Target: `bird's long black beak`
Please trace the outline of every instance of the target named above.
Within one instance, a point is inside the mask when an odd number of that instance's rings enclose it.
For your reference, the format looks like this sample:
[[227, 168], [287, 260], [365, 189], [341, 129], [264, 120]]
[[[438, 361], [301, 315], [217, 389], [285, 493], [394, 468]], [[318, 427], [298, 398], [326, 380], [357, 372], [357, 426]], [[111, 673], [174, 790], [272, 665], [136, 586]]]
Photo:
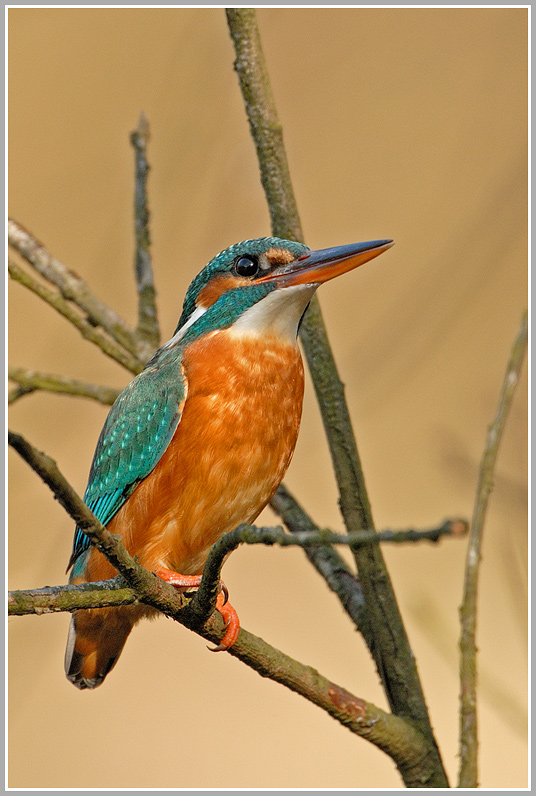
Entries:
[[391, 240], [378, 240], [352, 244], [312, 251], [306, 253], [292, 262], [273, 271], [268, 275], [255, 281], [257, 282], [278, 281], [282, 287], [303, 284], [320, 284], [332, 279], [363, 264], [384, 252], [395, 243]]

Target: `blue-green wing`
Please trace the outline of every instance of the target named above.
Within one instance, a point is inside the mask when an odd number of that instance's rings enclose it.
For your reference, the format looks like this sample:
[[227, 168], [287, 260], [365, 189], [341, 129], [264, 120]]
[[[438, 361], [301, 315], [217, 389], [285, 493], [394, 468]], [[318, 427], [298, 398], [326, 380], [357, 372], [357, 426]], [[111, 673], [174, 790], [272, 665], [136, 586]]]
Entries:
[[[181, 362], [179, 356], [175, 361], [156, 367], [148, 367], [129, 384], [118, 397], [111, 409], [98, 440], [84, 497], [85, 503], [105, 526], [123, 505], [138, 484], [149, 475], [162, 456], [170, 442], [179, 423], [187, 393], [187, 383]], [[92, 544], [81, 529], [76, 528], [72, 555], [68, 567]]]

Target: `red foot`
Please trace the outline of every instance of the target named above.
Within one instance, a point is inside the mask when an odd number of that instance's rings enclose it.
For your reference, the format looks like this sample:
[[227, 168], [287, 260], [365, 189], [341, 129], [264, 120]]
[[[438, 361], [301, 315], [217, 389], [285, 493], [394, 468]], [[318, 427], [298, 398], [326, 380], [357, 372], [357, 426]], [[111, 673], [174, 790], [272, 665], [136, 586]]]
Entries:
[[197, 588], [200, 584], [202, 576], [198, 575], [191, 576], [189, 575], [183, 575], [164, 567], [160, 567], [154, 571], [157, 576], [175, 587], [182, 587], [185, 592], [189, 588], [193, 589]]
[[[226, 627], [226, 632], [218, 645], [213, 648], [209, 648], [209, 650], [215, 652], [228, 650], [237, 640], [240, 628], [239, 618], [234, 608], [227, 602], [228, 596], [228, 592], [225, 584], [221, 581], [221, 590], [216, 599], [216, 609], [224, 619]], [[200, 584], [202, 576], [196, 575], [192, 576], [182, 575], [166, 568], [161, 567], [154, 571], [158, 577], [174, 586], [185, 590], [197, 588]]]

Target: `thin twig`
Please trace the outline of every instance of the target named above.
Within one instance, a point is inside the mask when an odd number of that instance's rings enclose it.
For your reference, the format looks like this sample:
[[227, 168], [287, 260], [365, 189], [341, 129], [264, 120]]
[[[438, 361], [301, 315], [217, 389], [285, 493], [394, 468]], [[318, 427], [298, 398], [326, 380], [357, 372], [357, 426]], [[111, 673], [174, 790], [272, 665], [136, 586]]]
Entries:
[[297, 531], [289, 534], [281, 527], [261, 527], [242, 524], [222, 536], [211, 548], [204, 569], [201, 583], [190, 608], [206, 618], [212, 611], [220, 580], [221, 570], [228, 555], [241, 544], [256, 545], [254, 544], [275, 545], [283, 547], [299, 546], [307, 549], [337, 545], [343, 545], [356, 547], [384, 543], [412, 543], [425, 541], [437, 543], [442, 536], [459, 537], [467, 533], [469, 524], [465, 521], [458, 518], [444, 521], [440, 526], [431, 529], [421, 530], [412, 529], [395, 531], [387, 530], [379, 532], [375, 530], [365, 530], [347, 534], [336, 533], [327, 528]]
[[8, 241], [38, 273], [58, 288], [63, 298], [76, 304], [92, 324], [103, 328], [115, 340], [130, 353], [145, 362], [154, 352], [154, 348], [138, 338], [134, 330], [113, 310], [106, 304], [96, 297], [85, 281], [77, 274], [51, 255], [45, 247], [36, 238], [13, 219], [8, 220]]
[[130, 138], [135, 154], [135, 187], [134, 212], [136, 248], [135, 253], [135, 271], [138, 296], [138, 323], [136, 331], [138, 338], [144, 340], [153, 348], [157, 348], [160, 343], [160, 337], [153, 272], [151, 262], [149, 221], [150, 215], [148, 207], [147, 188], [147, 179], [149, 168], [146, 153], [147, 146], [149, 139], [149, 126], [147, 117], [141, 112], [137, 129], [132, 133]]
[[[277, 114], [257, 26], [255, 9], [246, 8], [226, 9], [228, 23], [236, 54], [235, 65], [259, 161], [262, 181], [270, 210], [273, 233], [279, 237], [304, 240], [294, 197], [282, 134], [282, 127]], [[374, 644], [370, 647], [393, 713], [412, 718], [435, 750], [437, 768], [444, 787], [449, 787], [434, 736], [414, 658], [382, 554], [378, 546], [359, 547], [353, 551], [367, 610], [370, 615], [370, 625], [374, 630]], [[329, 344], [318, 301], [314, 298], [304, 318], [300, 332], [325, 427], [340, 495], [339, 502], [348, 533], [374, 526], [360, 461], [344, 392]]]
[[63, 376], [33, 371], [22, 368], [8, 367], [8, 378], [19, 385], [19, 389], [26, 393], [37, 391], [45, 391], [93, 399], [105, 405], [112, 405], [121, 391], [115, 388], [98, 385]]
[[[262, 675], [282, 684], [315, 704], [356, 734], [368, 740], [391, 756], [409, 787], [434, 787], [437, 783], [434, 760], [430, 758], [430, 747], [419, 731], [405, 720], [387, 713], [333, 683], [312, 668], [296, 661], [242, 628], [239, 637], [229, 653]], [[213, 616], [204, 627], [195, 627], [190, 623], [194, 617], [184, 609], [185, 598], [169, 585], [142, 568], [123, 548], [119, 537], [111, 535], [90, 511], [65, 479], [51, 458], [37, 450], [20, 435], [9, 431], [9, 443], [27, 462], [50, 488], [68, 513], [118, 570], [139, 601], [152, 606], [212, 641], [221, 639], [223, 623]], [[84, 589], [53, 587], [43, 594], [13, 592], [9, 601], [15, 614], [76, 610], [90, 607], [92, 596], [97, 597], [88, 584]], [[115, 584], [109, 581], [90, 585], [97, 589], [98, 601], [92, 605], [110, 604], [110, 589], [124, 590], [120, 580], [115, 579]], [[129, 604], [131, 594], [121, 594], [119, 599]], [[32, 599], [38, 610], [32, 610]]]
[[526, 352], [528, 333], [528, 317], [526, 311], [522, 317], [521, 325], [510, 355], [500, 393], [496, 414], [489, 428], [479, 470], [479, 477], [468, 545], [466, 561], [463, 600], [460, 608], [461, 628], [460, 649], [461, 653], [460, 666], [461, 693], [460, 726], [460, 755], [459, 788], [478, 788], [478, 770], [477, 755], [478, 747], [477, 724], [477, 656], [476, 637], [478, 581], [483, 531], [490, 495], [493, 489], [493, 479], [500, 443]]
[[44, 285], [13, 261], [9, 260], [8, 266], [10, 277], [33, 292], [55, 309], [73, 325], [77, 328], [83, 338], [97, 345], [105, 354], [119, 363], [128, 370], [135, 374], [139, 373], [143, 368], [143, 362], [112, 340], [100, 329], [94, 327], [90, 322], [80, 315], [79, 311], [57, 291], [51, 289]]
[[8, 406], [25, 396], [33, 393], [36, 389], [29, 387], [23, 387], [19, 386], [9, 391], [8, 396]]

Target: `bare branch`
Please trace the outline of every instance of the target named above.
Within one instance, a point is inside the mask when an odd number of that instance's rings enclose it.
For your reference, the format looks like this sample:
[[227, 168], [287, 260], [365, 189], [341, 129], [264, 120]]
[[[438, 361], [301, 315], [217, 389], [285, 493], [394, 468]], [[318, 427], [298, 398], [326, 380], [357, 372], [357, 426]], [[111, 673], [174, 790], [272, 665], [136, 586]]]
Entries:
[[67, 377], [34, 371], [21, 368], [9, 367], [8, 372], [8, 378], [18, 384], [23, 394], [27, 394], [36, 391], [46, 391], [93, 399], [105, 405], [113, 404], [120, 391], [115, 388], [97, 385]]
[[77, 305], [93, 326], [100, 326], [115, 340], [131, 354], [145, 362], [154, 352], [154, 348], [143, 341], [138, 339], [133, 329], [111, 308], [95, 296], [87, 284], [81, 277], [50, 254], [47, 249], [16, 221], [8, 219], [8, 235], [9, 245], [16, 249], [38, 273], [58, 288], [63, 298]]
[[[111, 535], [89, 510], [60, 472], [52, 459], [37, 450], [20, 435], [9, 431], [9, 443], [44, 480], [70, 515], [119, 571], [130, 588], [123, 594], [120, 580], [88, 584], [84, 588], [60, 587], [32, 592], [15, 592], [10, 595], [11, 612], [17, 614], [75, 610], [95, 606], [96, 595], [108, 605], [117, 597], [123, 605], [130, 602], [134, 592], [139, 600], [154, 607], [213, 641], [222, 637], [222, 621], [213, 616], [204, 627], [194, 627], [195, 617], [184, 608], [185, 598], [169, 585], [142, 568], [124, 549], [118, 537]], [[282, 684], [316, 704], [353, 732], [379, 747], [392, 757], [408, 785], [433, 787], [438, 782], [429, 746], [419, 731], [402, 718], [388, 714], [333, 683], [313, 669], [293, 659], [243, 629], [230, 653], [262, 675]], [[110, 590], [118, 588], [118, 594], [112, 596]]]
[[212, 612], [220, 581], [221, 570], [228, 555], [241, 544], [252, 545], [256, 544], [275, 545], [284, 547], [299, 546], [307, 549], [334, 545], [345, 545], [355, 547], [385, 543], [403, 543], [425, 541], [437, 543], [442, 536], [452, 536], [459, 537], [468, 532], [468, 523], [460, 519], [447, 520], [434, 529], [419, 530], [383, 531], [367, 530], [355, 532], [348, 535], [335, 533], [329, 529], [304, 530], [288, 533], [281, 527], [261, 527], [242, 524], [222, 536], [211, 548], [203, 572], [202, 581], [189, 608], [199, 616], [200, 620], [205, 620]]
[[291, 177], [283, 141], [283, 130], [277, 112], [256, 20], [255, 10], [247, 8], [227, 8], [226, 12], [230, 33], [233, 40], [236, 56], [234, 66], [238, 76], [251, 133], [257, 152], [262, 184], [266, 195], [274, 234], [286, 239], [303, 241], [303, 234], [291, 181]]
[[146, 154], [147, 145], [150, 137], [148, 120], [145, 115], [141, 113], [137, 129], [131, 135], [130, 139], [135, 152], [135, 193], [134, 208], [136, 248], [135, 257], [135, 270], [138, 295], [138, 323], [136, 331], [138, 338], [144, 340], [153, 348], [158, 348], [160, 341], [160, 337], [153, 272], [151, 263], [149, 221], [150, 215], [148, 207], [147, 190], [147, 178], [149, 170]]
[[99, 329], [94, 327], [91, 323], [81, 316], [75, 308], [56, 291], [48, 288], [23, 269], [11, 259], [8, 265], [10, 277], [33, 292], [45, 301], [76, 327], [84, 338], [96, 345], [107, 355], [135, 374], [139, 373], [143, 368], [143, 362], [118, 345]]
[[29, 395], [35, 391], [35, 389], [31, 387], [23, 387], [19, 386], [8, 392], [8, 405], [10, 405], [26, 395]]
[[[347, 691], [321, 675], [315, 670], [291, 658], [242, 628], [239, 639], [229, 652], [263, 676], [278, 682], [314, 703], [353, 732], [374, 744], [391, 756], [401, 771], [414, 782], [414, 787], [425, 786], [429, 781], [429, 768], [424, 740], [420, 733], [404, 720], [387, 713]], [[13, 616], [78, 610], [99, 607], [133, 604], [137, 601], [136, 590], [125, 586], [125, 581], [119, 576], [110, 581], [45, 588], [40, 590], [11, 592], [8, 601], [9, 614]], [[221, 634], [208, 627], [196, 632], [214, 642]], [[169, 605], [163, 612], [180, 622], [185, 611], [174, 612]]]
[[315, 669], [298, 662], [271, 646], [261, 639], [242, 629], [236, 644], [229, 650], [229, 654], [236, 657], [262, 675], [282, 684], [311, 701], [353, 732], [382, 749], [393, 759], [408, 787], [440, 787], [441, 779], [437, 775], [434, 758], [429, 745], [421, 733], [409, 721], [385, 712], [349, 692], [325, 678]]
[[17, 616], [69, 611], [99, 607], [105, 607], [127, 605], [139, 602], [138, 598], [134, 589], [127, 586], [124, 578], [119, 575], [112, 579], [107, 581], [48, 587], [32, 590], [21, 590], [8, 592], [8, 616]]
[[525, 312], [509, 358], [500, 393], [496, 414], [489, 428], [479, 470], [479, 477], [466, 558], [463, 602], [460, 608], [461, 628], [460, 651], [461, 706], [460, 715], [460, 755], [459, 788], [476, 788], [478, 784], [477, 750], [478, 746], [477, 727], [477, 658], [476, 635], [478, 579], [481, 556], [481, 548], [484, 524], [490, 495], [493, 489], [493, 479], [499, 448], [508, 414], [519, 378], [526, 351], [528, 334], [528, 316]]
[[[228, 23], [236, 54], [235, 65], [259, 161], [262, 181], [270, 210], [274, 235], [282, 237], [304, 240], [291, 184], [280, 123], [277, 114], [257, 27], [255, 10], [247, 8], [226, 9]], [[370, 545], [353, 550], [374, 636], [367, 634], [367, 642], [374, 638], [371, 650], [393, 712], [411, 718], [426, 736], [435, 751], [437, 768], [443, 775], [443, 787], [448, 785], [431, 725], [417, 669], [384, 560], [379, 547]], [[318, 301], [314, 298], [304, 318], [300, 332], [325, 427], [340, 495], [339, 502], [348, 533], [374, 527], [362, 470], [344, 392], [329, 344]]]

